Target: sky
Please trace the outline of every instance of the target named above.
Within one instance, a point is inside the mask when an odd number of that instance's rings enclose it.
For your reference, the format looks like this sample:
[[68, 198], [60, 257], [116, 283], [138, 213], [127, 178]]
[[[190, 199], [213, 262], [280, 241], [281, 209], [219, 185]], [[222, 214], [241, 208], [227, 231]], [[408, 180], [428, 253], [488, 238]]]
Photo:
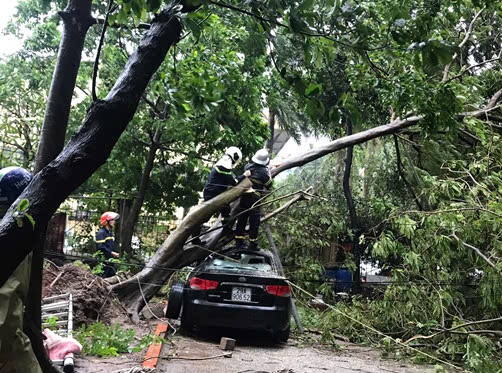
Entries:
[[15, 8], [18, 0], [1, 0], [2, 4], [0, 14], [0, 46], [1, 44], [0, 53], [0, 57], [14, 52], [20, 47], [21, 43], [16, 39], [7, 37], [3, 32], [7, 24], [15, 12]]

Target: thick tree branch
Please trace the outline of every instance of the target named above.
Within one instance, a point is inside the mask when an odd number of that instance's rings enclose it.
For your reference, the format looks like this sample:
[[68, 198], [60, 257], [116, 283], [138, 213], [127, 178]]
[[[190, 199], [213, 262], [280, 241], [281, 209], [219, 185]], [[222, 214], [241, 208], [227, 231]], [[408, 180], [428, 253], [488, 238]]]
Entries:
[[[403, 119], [396, 119], [387, 124], [379, 126], [354, 134], [340, 138], [322, 146], [317, 147], [288, 159], [270, 171], [273, 177], [282, 172], [288, 169], [301, 166], [313, 161], [326, 155], [356, 144], [360, 144], [378, 137], [394, 134], [406, 128], [417, 125], [423, 119], [423, 115], [413, 115]], [[467, 117], [481, 118], [487, 115], [488, 112], [497, 108], [496, 104], [502, 95], [502, 90], [499, 90], [491, 97], [487, 105], [482, 109], [476, 111], [457, 114], [457, 119], [460, 121]]]
[[[209, 3], [213, 4], [213, 5], [229, 9], [252, 17], [262, 22], [266, 22], [270, 24], [290, 30], [290, 26], [275, 19], [266, 18], [260, 15], [226, 3], [210, 0]], [[363, 50], [365, 51], [382, 49], [381, 47], [377, 48], [363, 48], [359, 46], [346, 43], [337, 39], [333, 37], [328, 33], [324, 33], [320, 32], [316, 33], [303, 31], [295, 31], [299, 34], [310, 37], [320, 37], [331, 41], [334, 43], [350, 48], [358, 50]]]
[[40, 136], [39, 147], [37, 152], [34, 172], [37, 173], [57, 156], [63, 148], [73, 92], [80, 64], [83, 45], [87, 31], [94, 21], [91, 15], [91, 0], [70, 0], [65, 10], [59, 13], [63, 21], [64, 26], [55, 69], [47, 101], [43, 126]]
[[[461, 42], [458, 46], [459, 49], [463, 48], [470, 38], [476, 21], [482, 12], [485, 8], [486, 7], [482, 7], [475, 15], [471, 21], [469, 25], [463, 40]], [[452, 62], [451, 62], [445, 66], [443, 73], [443, 77], [442, 81], [444, 82], [448, 81], [448, 76], [449, 72]], [[452, 61], [453, 61], [458, 57], [458, 53], [454, 53], [452, 57]]]

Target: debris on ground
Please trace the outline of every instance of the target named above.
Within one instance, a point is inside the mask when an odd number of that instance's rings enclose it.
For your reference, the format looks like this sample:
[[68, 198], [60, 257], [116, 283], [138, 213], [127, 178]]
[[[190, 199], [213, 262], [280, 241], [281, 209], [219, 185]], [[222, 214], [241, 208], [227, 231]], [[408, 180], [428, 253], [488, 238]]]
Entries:
[[75, 328], [84, 324], [88, 325], [94, 322], [99, 321], [108, 324], [117, 319], [118, 315], [123, 315], [124, 311], [119, 303], [114, 298], [108, 283], [100, 277], [95, 275], [84, 269], [68, 263], [60, 268], [52, 264], [49, 268], [44, 269], [42, 284], [42, 297], [71, 293], [73, 298], [73, 317]]
[[111, 372], [114, 373], [148, 373], [153, 372], [156, 370], [151, 368], [136, 367], [132, 367], [132, 368], [121, 369], [116, 371]]
[[220, 341], [220, 343], [219, 348], [222, 350], [228, 350], [233, 351], [235, 348], [236, 340], [231, 338], [222, 337]]
[[167, 306], [166, 302], [162, 301], [158, 303], [152, 303], [152, 302], [148, 304], [143, 309], [141, 313], [144, 318], [148, 320], [154, 318], [158, 319], [166, 317], [165, 316]]

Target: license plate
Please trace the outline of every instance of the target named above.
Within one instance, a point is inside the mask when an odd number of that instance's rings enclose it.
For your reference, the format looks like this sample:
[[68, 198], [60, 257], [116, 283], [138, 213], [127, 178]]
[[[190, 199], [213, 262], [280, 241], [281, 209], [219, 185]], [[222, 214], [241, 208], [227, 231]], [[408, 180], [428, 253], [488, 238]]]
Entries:
[[250, 288], [240, 287], [233, 287], [232, 290], [231, 299], [232, 301], [243, 302], [251, 302], [251, 290]]

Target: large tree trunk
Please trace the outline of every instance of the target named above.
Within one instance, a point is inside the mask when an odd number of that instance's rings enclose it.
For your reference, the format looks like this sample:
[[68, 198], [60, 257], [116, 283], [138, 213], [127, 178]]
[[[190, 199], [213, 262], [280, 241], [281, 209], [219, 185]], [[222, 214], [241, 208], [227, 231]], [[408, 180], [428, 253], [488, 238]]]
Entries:
[[134, 199], [131, 208], [123, 223], [121, 226], [121, 247], [122, 253], [132, 254], [131, 245], [135, 225], [137, 221], [142, 208], [146, 192], [149, 184], [151, 172], [152, 172], [157, 151], [158, 151], [162, 133], [162, 129], [157, 129], [150, 145], [145, 167], [143, 171], [138, 190], [137, 195]]
[[81, 129], [73, 138], [57, 158], [39, 172], [25, 190], [18, 200], [27, 199], [31, 204], [26, 212], [35, 220], [35, 227], [31, 225], [28, 219], [24, 217], [22, 226], [19, 228], [13, 215], [14, 208], [10, 209], [0, 223], [0, 249], [3, 259], [0, 264], [0, 286], [2, 286], [15, 269], [32, 249], [41, 232], [58, 207], [67, 197], [72, 192], [92, 175], [107, 159], [113, 147], [136, 111], [140, 98], [152, 76], [161, 64], [171, 46], [179, 40], [182, 28], [176, 15], [179, 11], [179, 6], [171, 5], [161, 12], [154, 20], [142, 40], [137, 50], [129, 59], [113, 88], [105, 99], [96, 102], [91, 106]]
[[[39, 145], [35, 163], [34, 173], [38, 172], [56, 157], [63, 148], [74, 89], [80, 64], [85, 37], [89, 28], [94, 22], [91, 12], [91, 0], [69, 0], [67, 7], [59, 14], [63, 21], [63, 32], [59, 48], [59, 52], [46, 105], [44, 121], [41, 132]], [[25, 331], [31, 340], [34, 352], [44, 372], [57, 371], [49, 360], [42, 342], [41, 321], [42, 276], [43, 272], [43, 251], [45, 236], [44, 222], [39, 222], [39, 235], [36, 243], [33, 248], [32, 266], [29, 289], [25, 311], [25, 325], [31, 324], [29, 328], [25, 327]]]

